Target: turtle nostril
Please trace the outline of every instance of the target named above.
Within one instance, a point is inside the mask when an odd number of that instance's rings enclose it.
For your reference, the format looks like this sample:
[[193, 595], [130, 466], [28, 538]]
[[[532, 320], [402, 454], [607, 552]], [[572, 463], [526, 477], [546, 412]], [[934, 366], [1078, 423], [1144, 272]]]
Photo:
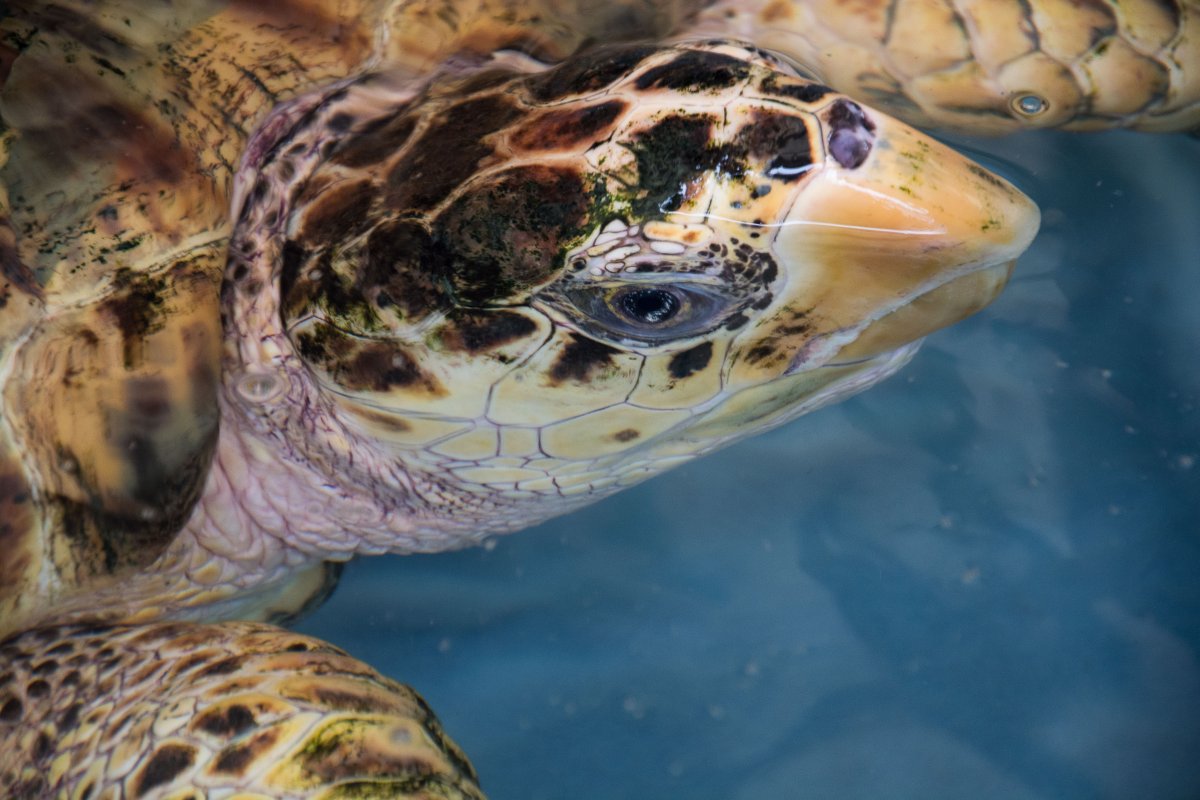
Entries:
[[830, 133], [828, 138], [830, 153], [841, 166], [850, 169], [857, 168], [865, 161], [871, 150], [875, 136], [875, 126], [858, 104], [847, 100], [839, 100], [832, 106], [829, 116]]

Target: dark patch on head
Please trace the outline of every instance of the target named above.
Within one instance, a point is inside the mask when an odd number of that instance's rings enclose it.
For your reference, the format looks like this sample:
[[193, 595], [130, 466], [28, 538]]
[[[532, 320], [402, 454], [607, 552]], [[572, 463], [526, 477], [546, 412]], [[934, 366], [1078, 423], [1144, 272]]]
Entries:
[[640, 432], [632, 428], [628, 428], [616, 432], [612, 435], [612, 439], [618, 442], [625, 443], [632, 441], [640, 437]]
[[704, 342], [687, 350], [679, 352], [673, 355], [669, 363], [669, 372], [675, 379], [682, 379], [702, 370], [706, 367], [712, 358], [713, 346], [711, 342]]
[[253, 712], [244, 705], [235, 704], [226, 706], [209, 709], [194, 719], [192, 723], [192, 729], [203, 731], [213, 735], [225, 738], [231, 738], [240, 734], [252, 727], [256, 721]]
[[[307, 259], [294, 270], [294, 281], [288, 288], [281, 311], [281, 318], [286, 322], [319, 306], [336, 319], [349, 320], [350, 324], [371, 327], [377, 323], [377, 316], [374, 310], [366, 301], [354, 275], [360, 271], [351, 264], [349, 269], [336, 269], [333, 263], [333, 254], [336, 248], [318, 248], [302, 256]], [[350, 278], [344, 273], [351, 273]]]
[[226, 747], [217, 755], [212, 768], [214, 772], [237, 775], [242, 774], [248, 765], [270, 748], [278, 738], [280, 731], [276, 728], [268, 728], [246, 741]]
[[695, 183], [698, 177], [728, 160], [728, 153], [712, 145], [711, 138], [714, 119], [707, 115], [674, 115], [665, 118], [652, 127], [638, 134], [630, 146], [635, 156], [638, 168], [640, 197], [632, 204], [634, 217], [650, 218], [678, 209], [692, 192], [696, 191]]
[[351, 391], [386, 391], [395, 388], [423, 391], [432, 394], [442, 394], [443, 390], [434, 378], [423, 371], [416, 358], [398, 343], [385, 340], [365, 339], [348, 334], [326, 324], [318, 324], [296, 336], [298, 349], [305, 360], [320, 367], [340, 386]]
[[630, 72], [636, 65], [660, 49], [650, 45], [614, 45], [594, 49], [582, 55], [570, 59], [526, 81], [531, 97], [540, 102], [557, 100], [569, 95], [589, 94], [601, 91]]
[[374, 196], [374, 187], [370, 180], [365, 179], [336, 185], [320, 193], [306, 210], [298, 238], [311, 245], [318, 245], [349, 238], [357, 235], [367, 227], [370, 221], [369, 214]]
[[462, 351], [473, 354], [489, 351], [529, 336], [537, 331], [537, 325], [525, 315], [510, 311], [497, 310], [483, 313], [462, 312], [452, 315], [439, 332], [443, 346], [450, 350]]
[[450, 192], [476, 174], [481, 161], [494, 153], [493, 147], [483, 140], [524, 113], [508, 95], [499, 94], [467, 99], [442, 111], [419, 136], [408, 151], [395, 165], [388, 175], [389, 205], [405, 211], [427, 211], [442, 202]]
[[417, 321], [435, 312], [449, 309], [451, 305], [449, 267], [443, 254], [437, 251], [427, 230], [416, 222], [405, 220], [382, 223], [370, 235], [367, 242], [365, 263], [360, 271], [358, 290], [380, 310], [386, 309], [408, 321]]
[[804, 103], [814, 103], [835, 91], [831, 88], [818, 83], [808, 82], [797, 83], [791, 82], [781, 83], [777, 74], [771, 73], [760, 84], [760, 90], [766, 94], [794, 99]]
[[581, 177], [575, 170], [559, 166], [530, 165], [507, 170], [475, 185], [437, 218], [433, 232], [436, 245], [448, 261], [456, 296], [464, 305], [486, 305], [516, 297], [549, 281], [562, 266], [567, 244], [585, 232], [589, 203]]
[[747, 62], [725, 54], [696, 50], [686, 50], [667, 63], [649, 68], [637, 78], [635, 85], [638, 90], [663, 89], [682, 91], [698, 91], [730, 88], [744, 80], [749, 73], [751, 67]]
[[613, 357], [619, 354], [619, 350], [577, 334], [571, 334], [569, 340], [552, 366], [549, 375], [552, 383], [559, 384], [565, 381], [586, 382], [595, 377], [597, 373], [614, 364]]
[[776, 354], [775, 344], [764, 343], [754, 345], [746, 354], [746, 362], [751, 363], [759, 363], [768, 359]]
[[578, 108], [554, 109], [536, 116], [512, 133], [510, 139], [511, 145], [524, 150], [565, 150], [579, 145], [590, 144], [604, 138], [627, 105], [624, 100], [614, 99], [599, 104]]
[[394, 387], [406, 388], [422, 385], [432, 389], [432, 379], [421, 370], [416, 359], [406, 350], [397, 344], [378, 342], [362, 346], [354, 355], [344, 371], [344, 380], [339, 381], [349, 389], [368, 389], [376, 391], [385, 391]]
[[[356, 169], [380, 163], [401, 150], [408, 141], [415, 126], [417, 117], [402, 111], [394, 115], [373, 120], [365, 124], [357, 131], [346, 135], [338, 142], [328, 159], [333, 163]], [[348, 116], [343, 114], [336, 114], [328, 120], [331, 128], [339, 117]]]
[[813, 165], [813, 156], [808, 134], [808, 129], [803, 119], [792, 115], [776, 113], [758, 113], [753, 120], [739, 131], [737, 141], [745, 147], [750, 154], [760, 159], [769, 159], [764, 175], [789, 183], [798, 179]]
[[135, 797], [143, 796], [156, 787], [170, 783], [193, 763], [196, 753], [193, 747], [181, 744], [169, 743], [160, 746], [152, 755], [137, 780], [134, 792]]
[[865, 114], [859, 104], [841, 98], [833, 104], [828, 117], [831, 130], [828, 138], [830, 154], [844, 167], [850, 169], [857, 168], [865, 161], [871, 150], [874, 139], [875, 124]]
[[311, 254], [297, 241], [289, 239], [282, 245], [280, 259], [280, 292], [282, 316], [285, 320], [307, 304], [313, 293], [313, 288], [307, 280], [302, 281], [300, 273], [305, 267]]

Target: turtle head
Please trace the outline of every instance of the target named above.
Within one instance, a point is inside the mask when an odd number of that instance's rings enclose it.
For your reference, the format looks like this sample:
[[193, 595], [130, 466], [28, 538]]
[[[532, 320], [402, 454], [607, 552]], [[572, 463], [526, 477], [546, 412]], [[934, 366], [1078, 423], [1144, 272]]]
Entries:
[[904, 364], [923, 336], [984, 306], [995, 297], [1038, 225], [1035, 206], [1012, 186], [928, 138], [790, 71], [766, 54], [723, 42], [605, 48], [547, 70], [519, 59], [468, 69], [455, 68], [420, 86], [372, 75], [285, 108], [265, 128], [238, 180], [241, 209], [226, 288], [228, 396], [234, 406], [319, 468], [386, 504], [390, 485], [403, 507], [439, 532], [416, 547], [433, 549], [488, 532], [526, 526], [871, 385]]

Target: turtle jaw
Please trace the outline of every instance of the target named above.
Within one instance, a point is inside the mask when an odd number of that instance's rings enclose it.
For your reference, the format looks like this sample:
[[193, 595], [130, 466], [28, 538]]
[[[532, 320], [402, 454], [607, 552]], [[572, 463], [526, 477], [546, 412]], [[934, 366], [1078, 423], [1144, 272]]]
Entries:
[[959, 321], [987, 306], [1001, 293], [1017, 263], [1013, 260], [965, 272], [913, 297], [892, 311], [861, 326], [852, 341], [840, 348], [830, 362], [829, 366], [843, 366], [875, 359], [913, 343], [919, 343], [925, 335]]

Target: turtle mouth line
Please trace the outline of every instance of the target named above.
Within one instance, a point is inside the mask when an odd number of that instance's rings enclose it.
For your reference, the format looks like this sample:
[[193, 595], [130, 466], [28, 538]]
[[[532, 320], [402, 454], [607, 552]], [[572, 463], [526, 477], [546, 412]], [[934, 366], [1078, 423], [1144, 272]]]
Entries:
[[922, 338], [896, 348], [879, 353], [856, 358], [836, 360], [824, 364], [819, 368], [842, 368], [863, 366], [888, 360], [902, 350], [909, 349], [916, 351], [925, 340]]
[[927, 335], [955, 323], [987, 306], [1001, 293], [1015, 264], [1015, 260], [1008, 260], [959, 272], [938, 283], [925, 287], [883, 313], [865, 321], [854, 328], [837, 331], [829, 335], [821, 348], [830, 353], [826, 359], [818, 361], [812, 352], [800, 352], [789, 367], [788, 372], [825, 367], [845, 368], [866, 364], [895, 352], [912, 343], [918, 344]]
[[886, 366], [896, 362], [906, 363], [924, 342], [924, 336], [907, 342], [891, 349], [856, 358], [833, 360], [821, 365], [818, 369], [857, 369], [861, 371], [868, 371]]

